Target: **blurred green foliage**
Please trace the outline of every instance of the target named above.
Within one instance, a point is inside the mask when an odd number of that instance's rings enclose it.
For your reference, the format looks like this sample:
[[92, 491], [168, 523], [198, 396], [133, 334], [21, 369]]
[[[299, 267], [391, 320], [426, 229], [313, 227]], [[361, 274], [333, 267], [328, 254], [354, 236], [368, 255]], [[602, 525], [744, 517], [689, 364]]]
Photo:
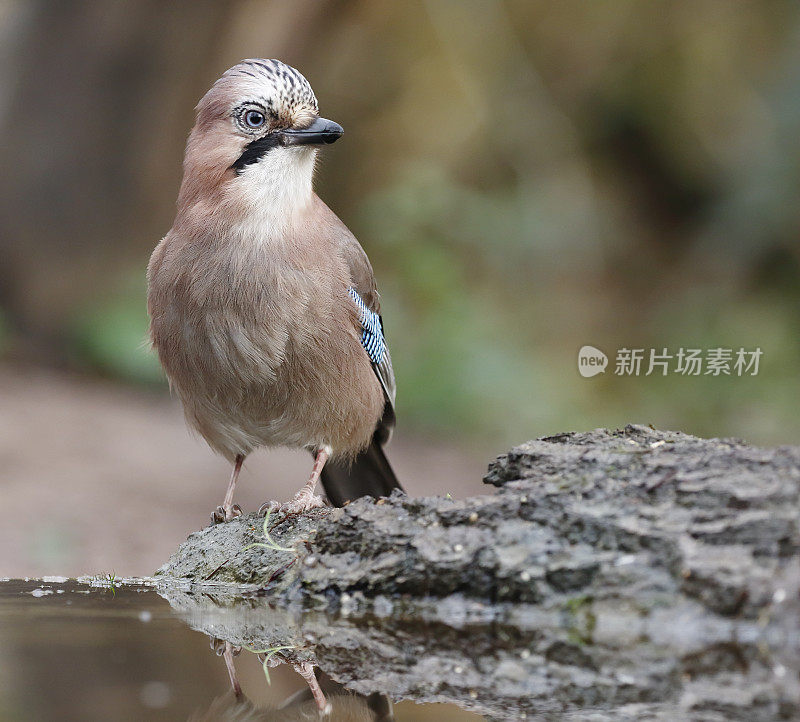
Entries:
[[[789, 332], [798, 316], [796, 269], [783, 269], [790, 283], [776, 287], [773, 282], [743, 288], [729, 279], [704, 278], [678, 284], [668, 293], [654, 295], [633, 277], [630, 289], [602, 287], [580, 263], [561, 271], [559, 283], [539, 273], [532, 261], [542, 250], [525, 249], [527, 239], [535, 237], [539, 221], [529, 213], [508, 211], [509, 198], [499, 202], [490, 195], [465, 189], [435, 173], [416, 168], [395, 185], [369, 196], [358, 219], [368, 238], [381, 239], [370, 249], [383, 279], [383, 301], [388, 335], [398, 376], [400, 415], [414, 426], [432, 431], [456, 429], [510, 444], [526, 435], [565, 429], [647, 423], [710, 435], [737, 435], [762, 441], [790, 440], [799, 429], [794, 406], [800, 387], [800, 339]], [[761, 347], [764, 353], [758, 377], [669, 376], [625, 377], [614, 375], [614, 359], [617, 348], [718, 348]], [[606, 374], [585, 380], [577, 373], [577, 350], [584, 344], [595, 344], [611, 358]], [[542, 264], [555, 265], [552, 259], [542, 258]]]
[[69, 328], [70, 349], [76, 364], [92, 369], [97, 372], [131, 382], [149, 385], [155, 385], [164, 382], [164, 375], [147, 337], [148, 321], [145, 300], [145, 285], [142, 277], [120, 284], [116, 293], [99, 304], [78, 311]]

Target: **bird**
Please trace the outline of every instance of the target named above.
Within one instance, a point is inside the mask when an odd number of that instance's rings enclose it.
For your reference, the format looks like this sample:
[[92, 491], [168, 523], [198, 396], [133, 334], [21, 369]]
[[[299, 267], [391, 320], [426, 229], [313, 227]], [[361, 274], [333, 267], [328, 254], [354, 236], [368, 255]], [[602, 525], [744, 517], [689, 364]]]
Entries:
[[276, 59], [246, 59], [224, 72], [197, 104], [195, 122], [187, 141], [174, 224], [154, 250], [147, 268], [149, 336], [172, 389], [182, 402], [186, 423], [233, 466], [223, 502], [212, 513], [212, 523], [228, 522], [244, 513], [232, 498], [244, 459], [258, 447], [306, 448], [314, 457], [308, 481], [289, 500], [264, 503], [259, 512], [299, 513], [325, 504], [315, 490], [320, 479], [329, 502], [338, 507], [362, 496], [384, 497], [401, 486], [384, 452], [395, 425], [396, 383], [380, 310], [380, 300], [371, 263], [355, 236], [313, 190], [313, 177], [319, 149], [343, 136], [342, 126], [320, 116], [317, 99], [307, 79], [296, 69]]

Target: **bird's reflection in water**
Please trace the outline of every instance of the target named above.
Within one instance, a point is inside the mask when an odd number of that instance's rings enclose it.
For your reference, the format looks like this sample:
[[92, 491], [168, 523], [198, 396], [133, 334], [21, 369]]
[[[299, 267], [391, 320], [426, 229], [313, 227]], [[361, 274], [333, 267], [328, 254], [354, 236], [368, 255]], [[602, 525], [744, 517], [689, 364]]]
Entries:
[[234, 659], [242, 649], [220, 639], [212, 639], [211, 648], [223, 658], [230, 678], [231, 691], [213, 701], [207, 711], [192, 716], [189, 722], [298, 722], [312, 720], [326, 720], [341, 722], [393, 722], [394, 717], [391, 704], [387, 697], [376, 693], [366, 696], [350, 692], [308, 663], [291, 665], [306, 681], [308, 688], [292, 695], [274, 709], [258, 708], [244, 695], [238, 679]]

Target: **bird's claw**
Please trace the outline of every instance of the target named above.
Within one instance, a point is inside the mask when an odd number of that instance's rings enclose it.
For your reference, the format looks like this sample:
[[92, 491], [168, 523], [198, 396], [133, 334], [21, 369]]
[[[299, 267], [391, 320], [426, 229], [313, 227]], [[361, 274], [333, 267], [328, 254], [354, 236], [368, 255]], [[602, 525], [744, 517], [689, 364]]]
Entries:
[[280, 512], [286, 515], [294, 515], [303, 513], [311, 509], [325, 506], [325, 503], [321, 496], [311, 493], [301, 491], [290, 500], [282, 504], [274, 500], [266, 502], [259, 507], [258, 514], [263, 517], [268, 513]]
[[211, 513], [211, 521], [212, 525], [229, 522], [243, 514], [243, 510], [238, 504], [234, 504], [228, 513], [223, 506], [219, 506]]
[[266, 516], [268, 512], [273, 512], [279, 509], [281, 505], [279, 502], [273, 500], [264, 503], [260, 506], [257, 512], [258, 516]]
[[212, 652], [218, 656], [223, 656], [226, 649], [226, 645], [230, 645], [231, 652], [234, 657], [238, 657], [242, 650], [242, 646], [235, 646], [226, 641], [226, 640], [214, 637], [209, 637], [210, 642], [209, 645]]

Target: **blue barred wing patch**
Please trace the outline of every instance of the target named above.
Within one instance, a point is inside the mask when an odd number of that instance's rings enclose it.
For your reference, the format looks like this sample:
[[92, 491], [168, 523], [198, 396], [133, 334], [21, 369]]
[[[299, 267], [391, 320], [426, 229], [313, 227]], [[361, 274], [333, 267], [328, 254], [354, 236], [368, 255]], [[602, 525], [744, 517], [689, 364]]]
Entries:
[[358, 307], [360, 323], [362, 328], [361, 343], [373, 364], [380, 365], [387, 353], [386, 345], [379, 315], [368, 308], [356, 290], [350, 286], [349, 294]]

